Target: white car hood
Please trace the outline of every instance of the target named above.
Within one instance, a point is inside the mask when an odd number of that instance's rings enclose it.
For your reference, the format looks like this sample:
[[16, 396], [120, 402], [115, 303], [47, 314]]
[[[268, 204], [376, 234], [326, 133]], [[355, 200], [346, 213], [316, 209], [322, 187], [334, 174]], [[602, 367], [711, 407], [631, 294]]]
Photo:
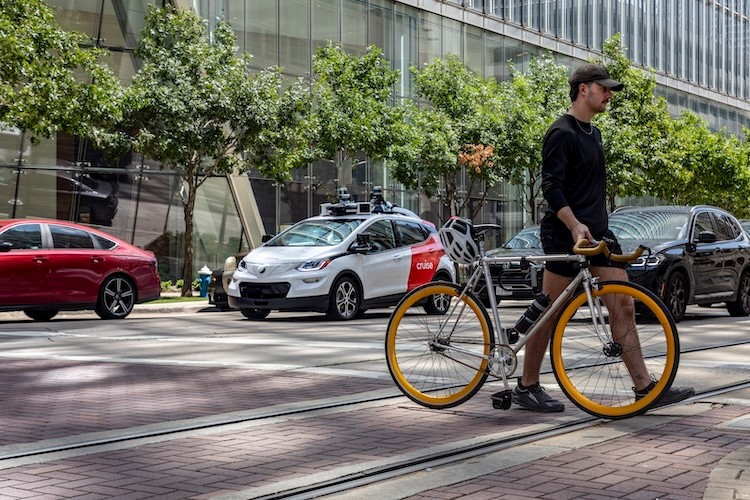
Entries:
[[260, 247], [252, 251], [243, 258], [247, 271], [252, 274], [259, 277], [282, 273], [286, 272], [297, 267], [302, 263], [313, 260], [321, 259], [342, 253], [341, 247], [337, 245], [333, 247], [308, 247], [276, 246]]

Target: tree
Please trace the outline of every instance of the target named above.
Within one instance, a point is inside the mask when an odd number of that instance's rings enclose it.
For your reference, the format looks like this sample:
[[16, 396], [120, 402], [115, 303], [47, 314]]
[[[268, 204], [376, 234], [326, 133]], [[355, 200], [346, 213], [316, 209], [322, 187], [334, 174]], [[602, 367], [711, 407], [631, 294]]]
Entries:
[[394, 140], [393, 129], [401, 119], [399, 110], [390, 105], [392, 88], [398, 78], [398, 72], [391, 69], [380, 48], [371, 45], [361, 57], [348, 54], [341, 48], [329, 42], [327, 46], [321, 47], [316, 51], [313, 60], [314, 81], [313, 85], [314, 107], [316, 117], [315, 138], [316, 157], [336, 162], [340, 185], [350, 183], [352, 169], [357, 154], [363, 154], [373, 159], [383, 159]]
[[[229, 25], [221, 21], [210, 37], [205, 21], [190, 11], [150, 7], [136, 53], [144, 62], [126, 91], [123, 129], [131, 131], [128, 138], [135, 150], [179, 173], [186, 189], [184, 208], [185, 227], [183, 281], [182, 295], [190, 296], [193, 277], [193, 217], [197, 190], [212, 175], [246, 170], [262, 155], [256, 148], [278, 147], [298, 151], [289, 135], [281, 130], [289, 120], [297, 120], [297, 94], [284, 101], [280, 98], [282, 79], [279, 70], [269, 70], [253, 75], [249, 73], [248, 58], [236, 56], [235, 37]], [[287, 169], [296, 164], [294, 159], [257, 165], [263, 174], [284, 179]], [[245, 151], [251, 152], [245, 156], [238, 154]]]
[[52, 138], [58, 131], [85, 136], [105, 133], [106, 127], [118, 118], [121, 87], [118, 79], [100, 60], [107, 52], [86, 46], [91, 41], [82, 34], [63, 30], [55, 20], [53, 11], [41, 0], [0, 0], [0, 126], [18, 128], [36, 144], [40, 138]]
[[[492, 186], [502, 178], [495, 164], [495, 154], [500, 145], [498, 139], [504, 105], [496, 82], [492, 79], [484, 79], [469, 69], [455, 55], [433, 61], [420, 71], [415, 68], [410, 69], [415, 77], [417, 95], [425, 102], [421, 108], [408, 103], [402, 106], [406, 122], [398, 134], [398, 140], [391, 149], [389, 156], [397, 163], [392, 169], [393, 176], [407, 187], [423, 189], [429, 196], [442, 189], [441, 200], [449, 215], [463, 214], [473, 217], [477, 215], [486, 196], [486, 187]], [[472, 194], [480, 196], [480, 203], [473, 206], [472, 213], [468, 213]]]
[[689, 205], [698, 204], [708, 204], [720, 206], [740, 216], [748, 214], [748, 198], [746, 194], [750, 187], [749, 178], [747, 146], [735, 136], [728, 136], [722, 132], [711, 132], [707, 122], [691, 112], [684, 112], [679, 119], [673, 120], [668, 131], [669, 143], [667, 150], [669, 154], [665, 161], [666, 169], [680, 174], [670, 176], [664, 181], [654, 183], [652, 193], [670, 203]]
[[503, 84], [503, 91], [506, 97], [505, 117], [503, 121], [503, 146], [497, 153], [498, 166], [502, 175], [511, 183], [522, 187], [524, 203], [533, 223], [538, 223], [538, 203], [541, 186], [542, 144], [547, 128], [570, 107], [566, 67], [555, 63], [551, 54], [531, 58], [528, 71], [522, 72], [511, 66], [511, 80]]
[[681, 175], [680, 171], [669, 171], [665, 160], [668, 156], [668, 132], [671, 119], [664, 99], [655, 97], [656, 80], [653, 74], [632, 66], [630, 61], [625, 57], [625, 49], [621, 46], [620, 35], [617, 34], [605, 42], [603, 49], [604, 59], [596, 61], [605, 64], [611, 77], [624, 83], [624, 90], [614, 93], [607, 112], [596, 116], [594, 123], [601, 129], [607, 170], [607, 191], [611, 211], [616, 207], [616, 196], [641, 196], [655, 192], [654, 184]]

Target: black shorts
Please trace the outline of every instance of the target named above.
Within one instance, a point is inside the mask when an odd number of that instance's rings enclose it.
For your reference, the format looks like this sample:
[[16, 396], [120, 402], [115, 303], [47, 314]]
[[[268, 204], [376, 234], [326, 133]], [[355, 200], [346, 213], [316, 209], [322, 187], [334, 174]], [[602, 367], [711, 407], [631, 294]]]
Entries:
[[[541, 238], [543, 247], [545, 254], [572, 254], [574, 244], [571, 233], [567, 229], [564, 231], [542, 231]], [[574, 278], [577, 274], [580, 266], [577, 262], [545, 262], [545, 268], [551, 272], [563, 276]], [[628, 264], [613, 261], [601, 254], [589, 258], [589, 262], [591, 266], [602, 267], [612, 267], [625, 269]], [[608, 229], [602, 237], [607, 242], [610, 252], [616, 254], [622, 254], [621, 246], [612, 232]]]

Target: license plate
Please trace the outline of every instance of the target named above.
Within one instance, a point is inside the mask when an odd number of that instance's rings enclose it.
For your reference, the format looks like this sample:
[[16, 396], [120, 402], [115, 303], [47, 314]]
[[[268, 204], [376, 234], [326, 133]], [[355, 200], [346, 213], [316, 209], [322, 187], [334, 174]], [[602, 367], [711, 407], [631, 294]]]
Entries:
[[495, 289], [496, 296], [508, 296], [512, 295], [512, 291], [506, 289], [502, 287], [497, 286]]

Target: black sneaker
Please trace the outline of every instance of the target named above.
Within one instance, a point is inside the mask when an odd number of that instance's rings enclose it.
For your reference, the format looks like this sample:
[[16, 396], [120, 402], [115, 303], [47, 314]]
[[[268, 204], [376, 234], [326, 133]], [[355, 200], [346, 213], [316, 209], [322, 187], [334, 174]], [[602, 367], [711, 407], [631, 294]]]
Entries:
[[[664, 393], [655, 404], [654, 407], [659, 407], [679, 402], [693, 396], [696, 393], [692, 387], [684, 387], [672, 386]], [[651, 382], [647, 387], [640, 391], [634, 389], [636, 400], [640, 400], [642, 398], [656, 386], [655, 382]]]
[[533, 411], [546, 413], [553, 412], [562, 412], [565, 406], [559, 401], [554, 399], [547, 394], [545, 390], [538, 382], [531, 386], [527, 387], [523, 387], [519, 381], [512, 394], [512, 401], [523, 408]]

